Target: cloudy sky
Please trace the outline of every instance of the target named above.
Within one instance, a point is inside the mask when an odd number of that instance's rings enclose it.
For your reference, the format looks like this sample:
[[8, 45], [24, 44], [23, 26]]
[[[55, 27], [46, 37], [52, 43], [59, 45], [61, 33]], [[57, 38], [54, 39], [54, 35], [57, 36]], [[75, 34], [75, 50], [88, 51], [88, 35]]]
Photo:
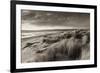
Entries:
[[70, 12], [61, 12], [47, 11], [42, 11], [28, 10], [21, 10], [21, 18], [22, 30], [41, 30], [56, 29], [67, 29], [82, 28], [89, 28], [90, 26], [90, 14], [86, 13], [78, 13], [72, 12], [74, 13]]

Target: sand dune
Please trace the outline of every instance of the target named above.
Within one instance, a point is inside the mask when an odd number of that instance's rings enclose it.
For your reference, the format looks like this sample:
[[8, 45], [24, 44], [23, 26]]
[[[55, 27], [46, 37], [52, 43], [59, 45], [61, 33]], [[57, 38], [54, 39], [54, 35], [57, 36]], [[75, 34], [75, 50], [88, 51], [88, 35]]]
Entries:
[[[76, 30], [58, 31], [51, 31], [51, 32], [49, 31], [45, 33], [44, 31], [42, 32], [39, 32], [40, 35], [41, 33], [43, 34], [38, 36], [35, 35], [35, 38], [34, 36], [22, 39], [21, 59], [22, 63], [35, 62], [39, 62], [54, 61], [63, 61], [67, 60], [65, 61], [70, 60], [85, 60], [90, 59], [90, 34], [89, 30], [78, 30], [74, 29]], [[32, 34], [34, 34], [33, 32]]]

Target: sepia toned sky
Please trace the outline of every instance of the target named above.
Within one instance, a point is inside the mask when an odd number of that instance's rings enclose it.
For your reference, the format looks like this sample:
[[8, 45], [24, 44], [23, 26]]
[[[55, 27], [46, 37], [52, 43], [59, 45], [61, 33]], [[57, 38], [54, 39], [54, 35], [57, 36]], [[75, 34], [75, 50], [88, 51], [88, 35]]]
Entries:
[[74, 13], [70, 12], [60, 12], [46, 11], [42, 11], [28, 10], [21, 10], [21, 18], [22, 30], [41, 30], [56, 29], [67, 29], [82, 28], [89, 28], [90, 26], [90, 14], [88, 13], [78, 13], [72, 12]]

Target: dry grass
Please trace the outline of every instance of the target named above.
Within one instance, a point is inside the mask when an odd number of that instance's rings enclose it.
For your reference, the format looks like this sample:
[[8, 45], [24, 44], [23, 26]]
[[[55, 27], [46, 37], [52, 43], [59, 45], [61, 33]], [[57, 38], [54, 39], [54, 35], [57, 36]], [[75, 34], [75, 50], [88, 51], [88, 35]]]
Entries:
[[[38, 62], [53, 61], [73, 60], [85, 60], [90, 58], [90, 32], [87, 30], [75, 30], [73, 31], [67, 31], [59, 32], [59, 33], [57, 32], [56, 34], [46, 35], [40, 37], [39, 36], [37, 40], [38, 40], [38, 42], [36, 41], [28, 42], [24, 47], [24, 49], [22, 49], [22, 62]], [[36, 39], [36, 38], [32, 38], [35, 39]], [[41, 40], [39, 40], [40, 39], [41, 37]], [[35, 42], [37, 43], [34, 43]]]

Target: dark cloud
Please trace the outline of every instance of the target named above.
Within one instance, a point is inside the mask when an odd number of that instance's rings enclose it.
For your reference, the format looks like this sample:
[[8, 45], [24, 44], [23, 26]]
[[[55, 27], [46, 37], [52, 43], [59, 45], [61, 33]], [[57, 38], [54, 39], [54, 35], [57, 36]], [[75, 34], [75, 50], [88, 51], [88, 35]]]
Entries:
[[44, 26], [66, 26], [81, 27], [89, 27], [90, 25], [90, 14], [88, 13], [81, 13], [67, 12], [61, 12], [47, 11], [42, 11], [28, 10], [22, 10], [21, 12], [22, 18], [22, 22], [27, 21], [25, 22], [29, 22], [31, 25]]

